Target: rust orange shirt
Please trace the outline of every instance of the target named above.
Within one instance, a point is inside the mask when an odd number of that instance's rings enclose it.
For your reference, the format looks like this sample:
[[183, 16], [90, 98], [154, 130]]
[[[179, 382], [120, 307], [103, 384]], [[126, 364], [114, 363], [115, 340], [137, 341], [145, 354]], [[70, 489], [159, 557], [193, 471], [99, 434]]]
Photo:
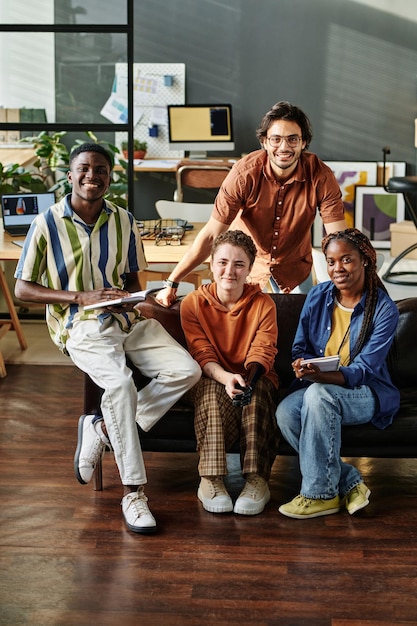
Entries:
[[252, 363], [259, 363], [264, 367], [265, 375], [278, 388], [278, 378], [274, 368], [278, 330], [275, 304], [269, 295], [261, 292], [259, 285], [245, 284], [242, 296], [230, 310], [219, 302], [217, 295], [217, 284], [203, 284], [196, 290], [186, 295], [180, 306], [181, 323], [190, 353], [202, 368], [209, 362], [219, 363], [225, 370], [245, 376], [248, 366]]
[[263, 287], [267, 282], [271, 274], [281, 288], [293, 289], [309, 276], [312, 264], [312, 252], [311, 229], [318, 209], [324, 224], [344, 220], [344, 206], [342, 201], [340, 188], [331, 169], [313, 153], [303, 152], [292, 176], [282, 184], [274, 176], [266, 150], [257, 150], [239, 160], [233, 167], [225, 179], [216, 198], [212, 216], [222, 223], [230, 225], [232, 229], [241, 229], [254, 239], [258, 253], [251, 275], [251, 280], [258, 283]]

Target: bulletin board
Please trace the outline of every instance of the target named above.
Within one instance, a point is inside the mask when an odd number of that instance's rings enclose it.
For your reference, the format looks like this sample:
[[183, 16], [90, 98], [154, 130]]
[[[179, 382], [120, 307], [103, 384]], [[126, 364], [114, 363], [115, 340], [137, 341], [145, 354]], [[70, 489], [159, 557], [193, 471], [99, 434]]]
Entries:
[[[134, 138], [148, 143], [146, 158], [182, 158], [185, 151], [168, 149], [168, 127], [167, 104], [185, 104], [185, 63], [134, 63]], [[103, 116], [116, 123], [126, 123], [128, 114], [127, 105], [127, 64], [121, 63], [115, 65], [115, 77], [111, 93], [101, 112]], [[127, 139], [127, 133], [120, 132], [116, 134], [116, 144], [121, 150], [121, 142]]]

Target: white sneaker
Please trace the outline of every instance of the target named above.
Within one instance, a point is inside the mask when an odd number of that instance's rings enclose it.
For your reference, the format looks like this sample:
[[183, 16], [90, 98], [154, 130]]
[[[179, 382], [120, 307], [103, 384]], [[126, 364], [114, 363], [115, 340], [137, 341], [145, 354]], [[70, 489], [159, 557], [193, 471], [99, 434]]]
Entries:
[[146, 534], [150, 534], [156, 532], [156, 522], [148, 507], [148, 499], [145, 494], [143, 487], [139, 487], [136, 492], [132, 492], [124, 496], [121, 502], [122, 510], [127, 527], [134, 532]]
[[224, 513], [233, 511], [233, 504], [230, 496], [225, 487], [221, 475], [216, 477], [201, 477], [201, 479], [197, 494], [205, 510], [214, 513]]
[[92, 478], [96, 464], [102, 457], [104, 453], [106, 445], [110, 445], [109, 439], [104, 434], [102, 428], [104, 422], [102, 416], [92, 415], [82, 415], [79, 420], [78, 429], [78, 442], [74, 458], [74, 469], [77, 480], [82, 484], [87, 484]]
[[265, 505], [270, 501], [270, 493], [268, 484], [266, 480], [257, 474], [250, 474], [247, 478], [246, 483], [243, 489], [235, 503], [234, 509], [234, 513], [245, 515], [255, 515], [261, 513], [264, 509]]

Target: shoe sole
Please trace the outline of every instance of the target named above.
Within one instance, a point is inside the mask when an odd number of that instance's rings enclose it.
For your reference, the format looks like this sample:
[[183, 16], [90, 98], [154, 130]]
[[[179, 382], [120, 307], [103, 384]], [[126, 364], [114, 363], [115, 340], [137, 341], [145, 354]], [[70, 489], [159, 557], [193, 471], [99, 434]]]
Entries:
[[365, 495], [366, 500], [360, 504], [350, 508], [346, 507], [347, 510], [350, 515], [352, 515], [369, 505], [369, 497], [371, 493], [371, 492], [368, 488], [367, 491]]
[[261, 502], [259, 502], [257, 507], [248, 509], [249, 508], [240, 507], [237, 500], [233, 509], [235, 514], [244, 515], [257, 515], [261, 513], [264, 509], [266, 505], [270, 500], [270, 494], [266, 495]]
[[233, 512], [233, 504], [231, 501], [230, 505], [222, 507], [211, 506], [205, 502], [204, 496], [202, 494], [200, 489], [198, 489], [197, 495], [204, 509], [209, 512], [214, 513], [229, 513]]
[[138, 534], [153, 534], [157, 532], [157, 528], [156, 526], [150, 527], [139, 527], [131, 525], [125, 520], [126, 525], [129, 530]]
[[76, 478], [80, 484], [88, 484], [83, 479], [80, 474], [79, 469], [79, 458], [82, 446], [83, 432], [83, 427], [86, 415], [82, 415], [79, 419], [78, 426], [78, 437], [77, 446], [74, 457], [74, 470]]
[[340, 507], [329, 509], [322, 511], [306, 515], [295, 514], [285, 511], [281, 505], [278, 510], [282, 515], [295, 519], [309, 519], [328, 515], [337, 513], [340, 511]]

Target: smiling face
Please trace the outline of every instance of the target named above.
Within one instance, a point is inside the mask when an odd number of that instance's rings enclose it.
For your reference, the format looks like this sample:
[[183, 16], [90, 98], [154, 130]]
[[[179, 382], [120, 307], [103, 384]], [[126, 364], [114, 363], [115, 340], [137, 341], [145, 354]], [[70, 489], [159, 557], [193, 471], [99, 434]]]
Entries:
[[80, 199], [85, 202], [96, 202], [102, 199], [106, 192], [110, 184], [111, 176], [111, 171], [110, 166], [105, 156], [97, 152], [82, 152], [74, 158], [71, 164], [71, 168], [67, 175], [69, 181], [72, 185], [72, 203], [74, 207]]
[[251, 268], [250, 260], [246, 252], [239, 246], [233, 245], [229, 243], [224, 243], [217, 248], [211, 261], [211, 269], [214, 280], [217, 286], [217, 293], [220, 300], [233, 300], [237, 301], [243, 292], [245, 282], [250, 272]]
[[326, 254], [327, 270], [330, 278], [338, 290], [342, 293], [344, 292], [350, 296], [357, 296], [363, 293], [365, 282], [365, 271], [366, 261], [357, 248], [349, 243], [341, 239], [332, 241], [327, 245]]
[[[296, 167], [301, 154], [306, 145], [306, 141], [302, 141], [302, 132], [300, 127], [296, 122], [285, 120], [277, 120], [272, 123], [268, 129], [266, 138], [264, 138], [262, 144], [268, 155], [274, 173], [279, 177], [289, 177]], [[293, 137], [300, 137], [298, 146], [292, 147], [283, 139], [278, 147], [272, 147], [269, 140], [278, 137], [284, 138]]]

